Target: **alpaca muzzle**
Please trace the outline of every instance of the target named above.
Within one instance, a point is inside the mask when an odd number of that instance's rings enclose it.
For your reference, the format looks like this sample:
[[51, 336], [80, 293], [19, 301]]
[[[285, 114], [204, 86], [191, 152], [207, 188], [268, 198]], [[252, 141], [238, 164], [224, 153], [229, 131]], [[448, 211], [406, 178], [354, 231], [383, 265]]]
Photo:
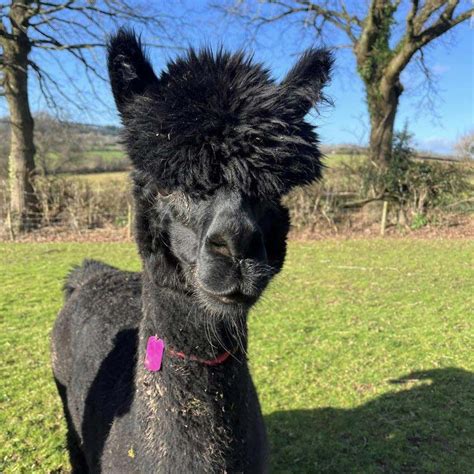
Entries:
[[273, 273], [267, 263], [267, 254], [262, 233], [257, 222], [251, 211], [241, 199], [235, 199], [219, 205], [219, 209], [205, 234], [198, 259], [197, 276], [201, 287], [207, 292], [219, 297], [228, 298], [230, 302], [250, 303], [255, 301]]

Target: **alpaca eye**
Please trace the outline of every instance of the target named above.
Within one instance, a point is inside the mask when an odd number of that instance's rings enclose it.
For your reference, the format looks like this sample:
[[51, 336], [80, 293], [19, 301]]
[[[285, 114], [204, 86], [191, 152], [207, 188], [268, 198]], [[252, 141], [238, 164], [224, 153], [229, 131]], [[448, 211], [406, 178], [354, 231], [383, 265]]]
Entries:
[[158, 192], [161, 197], [168, 197], [171, 193], [171, 191], [167, 188], [158, 188]]

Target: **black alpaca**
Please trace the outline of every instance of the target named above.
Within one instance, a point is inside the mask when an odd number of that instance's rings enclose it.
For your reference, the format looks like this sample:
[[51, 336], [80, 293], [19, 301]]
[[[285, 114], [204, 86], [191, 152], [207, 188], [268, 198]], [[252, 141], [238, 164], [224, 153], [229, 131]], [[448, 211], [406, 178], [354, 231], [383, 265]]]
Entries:
[[[267, 442], [261, 412], [246, 360], [248, 310], [283, 264], [289, 223], [288, 212], [280, 203], [280, 197], [295, 186], [306, 184], [320, 177], [321, 165], [316, 133], [304, 119], [310, 108], [321, 99], [321, 90], [328, 78], [332, 60], [327, 50], [307, 50], [281, 84], [271, 79], [268, 72], [243, 54], [192, 50], [170, 64], [158, 79], [133, 33], [122, 29], [109, 43], [108, 64], [113, 93], [124, 125], [124, 141], [135, 169], [133, 173], [137, 243], [143, 263], [143, 273], [127, 273], [95, 261], [87, 261], [69, 275], [65, 288], [67, 302], [57, 318], [52, 339], [53, 370], [68, 424], [68, 447], [74, 472], [140, 473], [263, 472], [267, 470]], [[159, 362], [161, 340], [164, 344], [163, 361]]]

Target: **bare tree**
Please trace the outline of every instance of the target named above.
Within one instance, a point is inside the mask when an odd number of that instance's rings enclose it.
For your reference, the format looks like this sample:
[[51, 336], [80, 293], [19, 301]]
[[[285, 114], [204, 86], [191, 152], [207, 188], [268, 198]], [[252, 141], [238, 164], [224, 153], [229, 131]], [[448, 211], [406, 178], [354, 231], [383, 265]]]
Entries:
[[[401, 74], [416, 54], [427, 79], [430, 79], [430, 71], [424, 60], [423, 49], [430, 43], [473, 15], [474, 8], [467, 8], [470, 2], [458, 0], [370, 0], [368, 7], [364, 6], [365, 2], [353, 2], [351, 7], [343, 0], [330, 0], [313, 2], [306, 0], [261, 0], [257, 3], [241, 0], [227, 6], [226, 11], [250, 21], [253, 25], [262, 26], [266, 24], [286, 21], [290, 18], [299, 18], [305, 26], [311, 26], [319, 38], [332, 29], [339, 30], [347, 39], [356, 59], [358, 72], [365, 86], [366, 98], [370, 120], [369, 152], [371, 160], [385, 167], [391, 158], [394, 123], [400, 97], [404, 89], [400, 79]], [[398, 20], [405, 9], [401, 32], [394, 32]]]
[[462, 159], [469, 160], [474, 160], [474, 129], [471, 129], [459, 137], [454, 146], [455, 151], [458, 157]]
[[7, 119], [2, 117], [0, 120], [0, 183], [2, 182], [2, 178], [6, 176], [8, 167], [7, 164], [7, 160], [9, 149], [10, 134], [9, 129], [9, 125]]
[[117, 23], [146, 26], [153, 26], [163, 32], [163, 16], [157, 15], [149, 1], [140, 5], [138, 1], [118, 0], [11, 0], [4, 2], [0, 1], [0, 95], [5, 97], [8, 105], [10, 125], [9, 179], [11, 208], [14, 215], [24, 218], [36, 205], [31, 180], [35, 173], [34, 121], [31, 113], [28, 91], [28, 82], [31, 71], [35, 74], [41, 91], [50, 105], [54, 105], [55, 94], [62, 94], [65, 99], [73, 101], [72, 97], [67, 97], [61, 83], [61, 79], [50, 74], [47, 68], [34, 59], [32, 53], [38, 51], [50, 53], [67, 52], [84, 68], [93, 89], [93, 77], [101, 78], [101, 72], [94, 60], [93, 51], [104, 46], [106, 35]]
[[34, 115], [35, 129], [34, 137], [36, 149], [36, 164], [39, 172], [45, 175], [49, 175], [67, 167], [67, 165], [78, 160], [83, 155], [85, 142], [84, 137], [80, 137], [75, 131], [73, 126], [70, 122], [61, 121], [47, 113], [43, 112]]

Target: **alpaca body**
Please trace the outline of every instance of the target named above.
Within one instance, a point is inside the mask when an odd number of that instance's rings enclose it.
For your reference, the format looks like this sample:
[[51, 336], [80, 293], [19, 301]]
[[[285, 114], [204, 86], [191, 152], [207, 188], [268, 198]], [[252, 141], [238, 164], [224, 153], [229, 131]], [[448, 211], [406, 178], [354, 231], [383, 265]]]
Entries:
[[[210, 366], [165, 355], [161, 372], [148, 372], [143, 366], [146, 342], [149, 334], [156, 334], [178, 346], [208, 347], [209, 342], [196, 337], [192, 314], [180, 325], [182, 306], [189, 303], [183, 295], [172, 295], [168, 290], [164, 296], [165, 304], [160, 304], [160, 290], [155, 288], [155, 297], [148, 302], [149, 312], [142, 316], [142, 274], [121, 271], [89, 261], [78, 270], [83, 281], [77, 281], [55, 325], [53, 336], [53, 369], [57, 383], [65, 388], [67, 417], [71, 421], [69, 447], [77, 453], [78, 466], [87, 466], [87, 472], [127, 473], [170, 472], [264, 472], [267, 455], [266, 438], [257, 398], [243, 353], [237, 352], [223, 364]], [[168, 338], [162, 320], [174, 320], [177, 331]], [[70, 341], [70, 345], [55, 345], [54, 341]], [[204, 350], [201, 355], [206, 358], [213, 355]]]
[[[68, 444], [73, 472], [140, 473], [262, 473], [267, 471], [267, 442], [260, 408], [246, 360], [248, 313], [275, 274], [282, 270], [290, 221], [288, 212], [280, 198], [296, 186], [310, 183], [321, 176], [321, 155], [314, 127], [304, 120], [307, 113], [321, 98], [321, 90], [329, 76], [332, 59], [327, 50], [309, 49], [280, 84], [273, 80], [266, 69], [241, 53], [191, 51], [169, 64], [158, 78], [133, 32], [121, 29], [108, 44], [108, 68], [115, 101], [124, 125], [123, 140], [134, 167], [132, 175], [135, 210], [135, 236], [142, 263], [143, 273], [127, 273], [89, 260], [70, 274], [65, 288], [66, 302], [53, 331], [52, 353], [53, 369], [68, 425]], [[164, 339], [166, 348], [160, 371], [149, 371], [143, 366], [149, 337]], [[232, 355], [217, 365], [205, 364], [224, 351]]]

